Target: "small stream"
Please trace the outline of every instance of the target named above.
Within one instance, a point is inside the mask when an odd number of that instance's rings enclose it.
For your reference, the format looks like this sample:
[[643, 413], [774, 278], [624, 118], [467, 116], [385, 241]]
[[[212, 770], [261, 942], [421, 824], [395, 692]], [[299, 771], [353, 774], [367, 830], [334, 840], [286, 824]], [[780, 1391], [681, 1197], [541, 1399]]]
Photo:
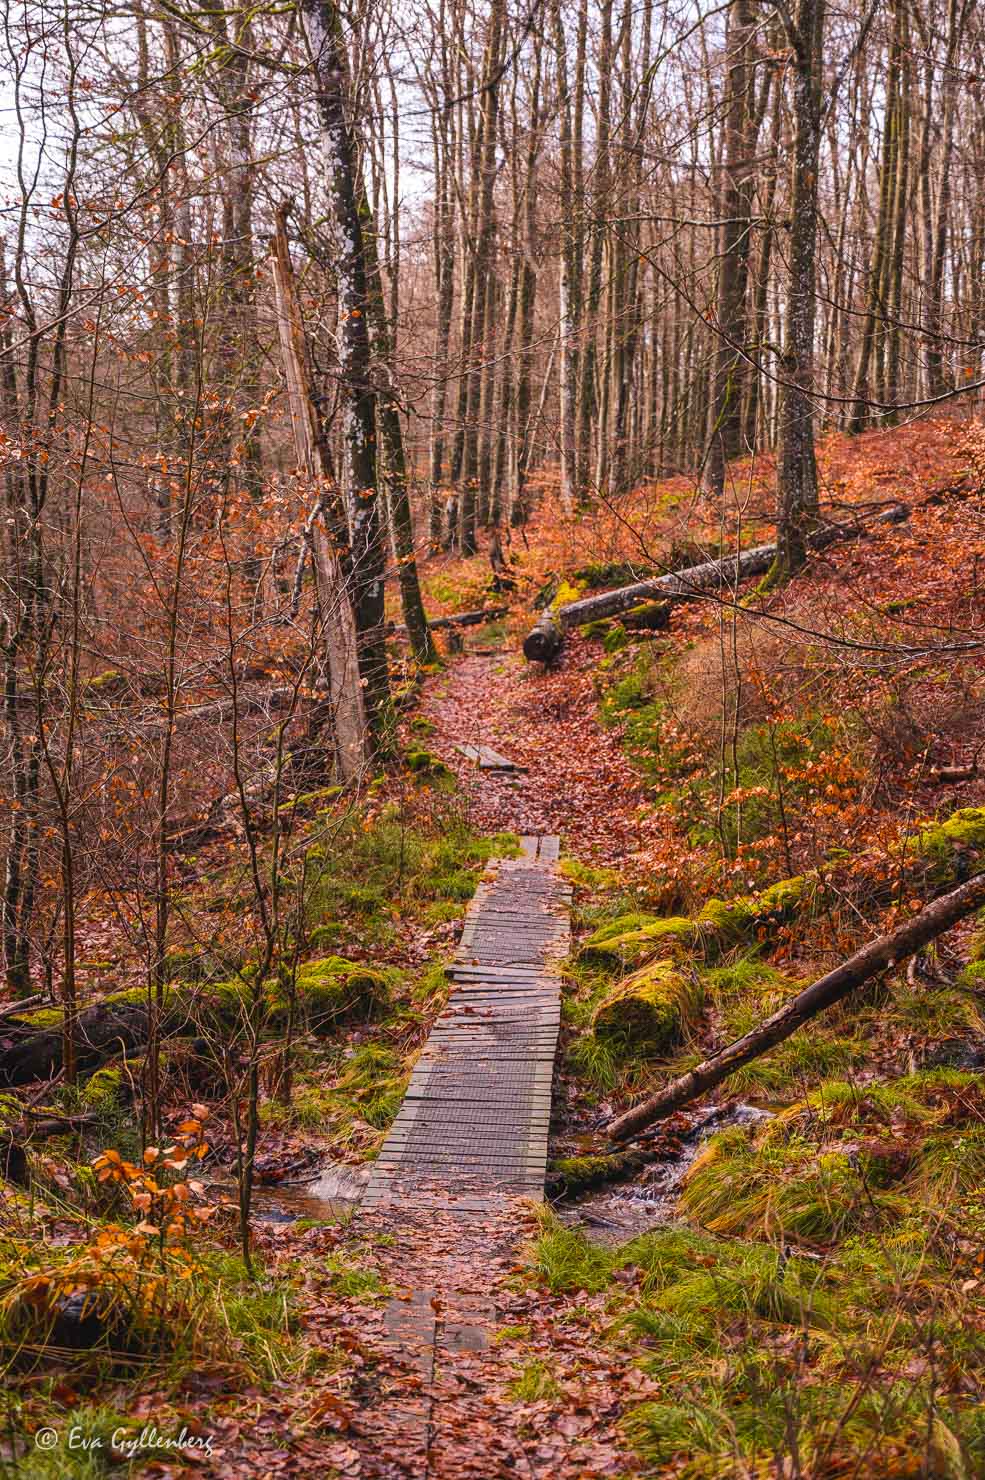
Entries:
[[[711, 1135], [729, 1126], [754, 1124], [769, 1117], [769, 1112], [742, 1103], [724, 1110], [711, 1110], [681, 1138], [681, 1150], [671, 1159], [651, 1163], [631, 1181], [600, 1188], [554, 1204], [556, 1214], [570, 1227], [581, 1229], [591, 1240], [607, 1243], [622, 1242], [672, 1220], [680, 1185]], [[255, 1187], [253, 1217], [261, 1223], [286, 1224], [305, 1219], [333, 1223], [351, 1213], [360, 1203], [372, 1166], [329, 1163], [304, 1180]]]
[[[287, 1181], [277, 1184], [259, 1184], [254, 1187], [252, 1203], [252, 1218], [259, 1223], [286, 1224], [308, 1219], [318, 1222], [337, 1222], [358, 1207], [371, 1171], [370, 1165], [355, 1166], [339, 1163], [328, 1163], [302, 1180]], [[213, 1181], [210, 1185], [211, 1192], [236, 1199], [236, 1183]]]
[[621, 1243], [675, 1219], [676, 1202], [682, 1182], [711, 1136], [730, 1126], [755, 1124], [770, 1117], [770, 1113], [750, 1105], [739, 1104], [724, 1110], [712, 1110], [681, 1137], [681, 1151], [671, 1160], [655, 1161], [637, 1174], [634, 1180], [602, 1187], [555, 1204], [555, 1213], [569, 1227], [579, 1229], [594, 1242]]

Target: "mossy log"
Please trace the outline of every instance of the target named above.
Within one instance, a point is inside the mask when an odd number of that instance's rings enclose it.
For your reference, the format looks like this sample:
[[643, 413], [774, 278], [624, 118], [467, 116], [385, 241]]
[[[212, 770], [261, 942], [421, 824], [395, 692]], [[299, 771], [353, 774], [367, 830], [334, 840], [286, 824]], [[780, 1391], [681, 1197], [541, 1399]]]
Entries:
[[[302, 963], [296, 978], [296, 1004], [302, 1020], [314, 1031], [325, 1031], [344, 1023], [367, 1020], [377, 1014], [389, 999], [387, 974], [337, 956]], [[203, 984], [169, 984], [164, 990], [161, 1036], [212, 1034], [228, 1043], [243, 1024], [254, 995], [253, 983], [245, 977], [228, 981]], [[136, 988], [107, 996], [77, 1014], [76, 1059], [78, 1070], [89, 1073], [119, 1054], [135, 1054], [148, 1042], [149, 1018], [146, 989]], [[50, 1007], [11, 1019], [4, 1034], [15, 1041], [0, 1053], [0, 1084], [13, 1086], [53, 1077], [62, 1068], [62, 1011]], [[290, 988], [275, 980], [265, 983], [259, 995], [260, 1027], [276, 1030], [286, 1022], [290, 1001]]]
[[545, 1186], [549, 1197], [573, 1197], [590, 1190], [611, 1184], [632, 1176], [655, 1159], [654, 1153], [634, 1150], [626, 1150], [617, 1153], [566, 1157], [554, 1160], [548, 1166]]
[[[717, 561], [708, 561], [597, 595], [582, 598], [543, 613], [524, 641], [523, 651], [528, 660], [551, 661], [560, 653], [566, 631], [571, 628], [629, 611], [643, 603], [687, 601], [708, 593], [730, 589], [753, 576], [765, 574], [771, 567], [777, 552], [776, 543], [751, 548]], [[862, 537], [871, 526], [858, 522], [852, 524], [824, 526], [810, 538], [811, 549], [820, 550], [835, 542]], [[895, 505], [878, 515], [874, 523], [895, 523], [908, 516], [904, 506]]]
[[563, 644], [565, 627], [553, 610], [545, 610], [523, 641], [523, 653], [528, 660], [549, 663], [558, 655]]

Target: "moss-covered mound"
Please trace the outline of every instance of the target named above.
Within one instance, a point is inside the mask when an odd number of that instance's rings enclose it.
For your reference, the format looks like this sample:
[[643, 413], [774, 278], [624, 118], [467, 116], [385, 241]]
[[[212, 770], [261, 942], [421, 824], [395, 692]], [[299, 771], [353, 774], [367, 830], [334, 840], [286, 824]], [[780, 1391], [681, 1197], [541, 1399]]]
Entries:
[[759, 894], [730, 901], [710, 898], [696, 917], [676, 916], [662, 918], [644, 914], [623, 915], [603, 926], [587, 939], [580, 952], [580, 959], [588, 965], [636, 968], [649, 961], [699, 947], [710, 959], [741, 943], [754, 944], [791, 917], [801, 908], [809, 908], [813, 891], [812, 882], [802, 876], [780, 881]]
[[697, 923], [684, 916], [662, 918], [644, 914], [630, 914], [621, 916], [602, 927], [586, 940], [580, 951], [580, 960], [589, 965], [634, 968], [646, 961], [673, 954], [679, 948], [687, 948], [695, 945], [701, 932]]
[[624, 979], [596, 1007], [592, 1020], [593, 1030], [602, 1037], [619, 1037], [643, 1053], [660, 1054], [675, 1046], [696, 1023], [703, 1003], [702, 987], [694, 973], [681, 970], [671, 961], [661, 960]]
[[[296, 1003], [303, 1020], [312, 1031], [325, 1032], [339, 1025], [370, 1020], [380, 1015], [389, 1003], [389, 980], [386, 972], [337, 956], [306, 962], [299, 969], [296, 980]], [[267, 999], [271, 1021], [275, 1023], [286, 1020], [290, 1002], [290, 988], [278, 981], [267, 984]]]
[[960, 809], [943, 821], [932, 824], [908, 841], [907, 849], [928, 863], [935, 878], [943, 882], [959, 881], [979, 868], [985, 849], [985, 807]]
[[763, 1126], [731, 1128], [715, 1137], [688, 1174], [681, 1196], [682, 1209], [713, 1232], [833, 1243], [849, 1235], [885, 1230], [910, 1219], [949, 1213], [957, 1217], [963, 1198], [976, 1193], [985, 1174], [985, 1096], [975, 1075], [945, 1069], [927, 1070], [882, 1084], [829, 1081]]

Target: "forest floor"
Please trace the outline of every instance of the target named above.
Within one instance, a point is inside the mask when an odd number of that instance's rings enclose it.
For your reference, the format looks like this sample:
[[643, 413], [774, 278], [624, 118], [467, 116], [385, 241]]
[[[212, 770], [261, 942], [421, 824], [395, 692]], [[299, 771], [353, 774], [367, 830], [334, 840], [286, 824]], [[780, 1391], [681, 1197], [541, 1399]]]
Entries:
[[[52, 1139], [35, 1156], [31, 1197], [9, 1188], [2, 1203], [4, 1341], [10, 1349], [2, 1453], [11, 1472], [34, 1480], [115, 1473], [403, 1477], [420, 1473], [425, 1374], [414, 1346], [392, 1341], [391, 1301], [442, 1284], [435, 1323], [485, 1337], [447, 1341], [438, 1361], [427, 1473], [437, 1476], [597, 1476], [972, 1477], [985, 1472], [985, 1199], [983, 923], [972, 921], [726, 1083], [720, 1097], [666, 1123], [624, 1183], [595, 1188], [606, 1120], [754, 1022], [856, 947], [977, 867], [985, 854], [985, 683], [978, 646], [985, 614], [981, 455], [964, 425], [940, 420], [821, 446], [824, 493], [835, 513], [906, 502], [908, 522], [831, 549], [780, 594], [677, 607], [666, 631], [638, 631], [618, 620], [571, 636], [552, 671], [522, 663], [518, 640], [542, 603], [613, 584], [613, 568], [664, 568], [735, 534], [752, 543], [765, 532], [771, 467], [739, 468], [726, 510], [708, 508], [682, 478], [571, 521], [544, 514], [513, 541], [514, 608], [425, 679], [401, 723], [402, 757], [357, 812], [329, 793], [298, 799], [291, 837], [311, 861], [298, 911], [302, 984], [312, 1000], [339, 975], [366, 998], [363, 1014], [304, 1025], [289, 1099], [265, 1067], [252, 1280], [237, 1254], [233, 1201], [235, 1066], [204, 1037], [168, 1058], [168, 1125], [177, 1145], [204, 1135], [210, 1148], [187, 1199], [209, 1215], [170, 1244], [135, 1222], [141, 1144], [127, 1066], [110, 1065], [72, 1098], [55, 1084], [29, 1090], [89, 1116], [82, 1136]], [[448, 994], [444, 971], [477, 879], [526, 832], [561, 834], [563, 872], [575, 889], [552, 1123], [551, 1203], [484, 1226], [352, 1212], [362, 1178], [399, 1106], [412, 1064]], [[204, 850], [187, 876], [175, 960], [205, 1001], [248, 928], [247, 861], [237, 840]], [[130, 1352], [58, 1353], [37, 1322], [83, 1291], [108, 1291], [143, 1339]], [[430, 611], [465, 610], [490, 603], [488, 564], [436, 558], [424, 570]], [[124, 983], [131, 963], [110, 921], [89, 910], [86, 949]], [[486, 743], [525, 769], [483, 772], [457, 746]], [[131, 1169], [97, 1185], [86, 1163], [107, 1147]], [[339, 1178], [335, 1192], [293, 1181], [321, 1169]], [[138, 1299], [119, 1293], [121, 1270], [137, 1278]]]

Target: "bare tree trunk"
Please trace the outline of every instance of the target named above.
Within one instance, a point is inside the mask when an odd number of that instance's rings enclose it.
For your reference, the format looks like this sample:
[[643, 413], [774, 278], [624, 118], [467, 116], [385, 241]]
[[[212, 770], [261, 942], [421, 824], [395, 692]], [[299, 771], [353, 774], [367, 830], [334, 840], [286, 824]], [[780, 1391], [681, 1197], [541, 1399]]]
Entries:
[[367, 730], [359, 671], [356, 626], [344, 570], [344, 546], [339, 542], [345, 531], [344, 511], [340, 504], [328, 443], [315, 412], [303, 331], [286, 234], [285, 211], [279, 211], [271, 267], [275, 290], [278, 331], [297, 459], [301, 471], [319, 491], [309, 530], [325, 637], [336, 747], [340, 774], [347, 781], [358, 779], [368, 761]]
[[359, 201], [363, 193], [358, 177], [352, 128], [347, 117], [348, 63], [344, 48], [339, 14], [331, 0], [301, 0], [301, 18], [315, 64], [316, 98], [322, 130], [334, 222], [339, 306], [339, 361], [345, 489], [350, 528], [354, 614], [359, 643], [359, 670], [364, 683], [368, 725], [376, 743], [384, 742], [389, 723], [389, 687], [384, 631], [385, 554], [377, 484], [376, 449], [376, 398], [371, 379], [366, 260]]
[[746, 295], [751, 228], [755, 145], [753, 95], [754, 78], [749, 58], [758, 18], [752, 0], [734, 0], [729, 12], [726, 42], [728, 69], [725, 133], [718, 203], [720, 226], [717, 344], [715, 361], [707, 457], [704, 472], [704, 488], [716, 497], [723, 496], [726, 463], [738, 455], [741, 446], [743, 385], [745, 380]]
[[793, 73], [794, 135], [791, 189], [791, 217], [785, 342], [781, 363], [782, 385], [780, 405], [777, 505], [777, 557], [766, 579], [769, 585], [786, 579], [804, 564], [808, 536], [818, 517], [818, 484], [814, 440], [814, 338], [816, 303], [818, 176], [821, 133], [821, 66], [824, 40], [826, 0], [798, 0], [790, 40], [794, 52]]

